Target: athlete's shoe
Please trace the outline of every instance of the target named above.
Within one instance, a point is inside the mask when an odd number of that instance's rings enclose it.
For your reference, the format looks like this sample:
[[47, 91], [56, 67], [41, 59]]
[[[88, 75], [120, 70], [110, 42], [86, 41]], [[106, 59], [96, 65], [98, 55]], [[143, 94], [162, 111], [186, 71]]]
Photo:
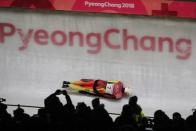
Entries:
[[67, 85], [71, 83], [68, 81], [63, 81], [62, 89], [63, 88], [65, 88], [69, 86]]

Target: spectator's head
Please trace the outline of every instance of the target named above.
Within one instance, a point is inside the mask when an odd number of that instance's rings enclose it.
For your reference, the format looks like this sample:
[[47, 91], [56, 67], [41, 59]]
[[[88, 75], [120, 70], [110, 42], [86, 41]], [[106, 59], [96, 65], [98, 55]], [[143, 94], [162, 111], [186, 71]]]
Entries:
[[20, 116], [24, 114], [24, 109], [23, 109], [19, 107], [17, 109], [13, 111], [14, 117]]
[[55, 97], [50, 97], [50, 98], [45, 100], [44, 103], [46, 109], [49, 110], [56, 110], [58, 107], [58, 109], [63, 107], [63, 106], [60, 100], [57, 96], [53, 96]]
[[159, 119], [164, 117], [165, 115], [165, 114], [162, 110], [158, 110], [156, 111], [155, 111], [154, 115], [154, 119]]
[[100, 102], [99, 98], [96, 98], [92, 100], [92, 105], [95, 110], [97, 108], [100, 107]]
[[173, 120], [177, 120], [181, 118], [181, 114], [177, 112], [176, 112], [174, 113], [173, 114]]
[[47, 106], [47, 104], [52, 104], [50, 103], [54, 104], [61, 103], [58, 97], [52, 97], [47, 101], [45, 101], [45, 106]]
[[87, 108], [86, 104], [83, 102], [79, 102], [76, 107], [76, 111], [78, 112], [82, 112], [86, 110]]
[[137, 104], [138, 98], [137, 96], [133, 96], [129, 98], [129, 103], [130, 105], [135, 104]]

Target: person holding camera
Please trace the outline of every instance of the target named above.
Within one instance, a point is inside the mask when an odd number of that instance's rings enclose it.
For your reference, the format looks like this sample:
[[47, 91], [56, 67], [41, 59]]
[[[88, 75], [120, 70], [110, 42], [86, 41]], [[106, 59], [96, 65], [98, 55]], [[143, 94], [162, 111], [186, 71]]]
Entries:
[[[55, 122], [64, 121], [65, 118], [64, 117], [71, 112], [74, 112], [74, 105], [73, 105], [70, 97], [67, 93], [66, 90], [60, 91], [62, 90], [56, 90], [55, 92], [50, 95], [44, 100], [45, 108], [50, 117], [52, 122]], [[59, 98], [60, 97], [56, 97], [59, 95], [64, 95], [67, 102], [67, 104], [63, 105]]]

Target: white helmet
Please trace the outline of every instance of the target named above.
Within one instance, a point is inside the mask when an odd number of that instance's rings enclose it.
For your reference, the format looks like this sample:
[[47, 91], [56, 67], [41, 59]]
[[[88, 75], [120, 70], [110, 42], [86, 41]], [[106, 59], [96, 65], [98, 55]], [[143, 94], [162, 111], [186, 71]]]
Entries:
[[125, 95], [129, 96], [130, 95], [132, 94], [131, 89], [127, 87], [126, 87], [124, 91]]

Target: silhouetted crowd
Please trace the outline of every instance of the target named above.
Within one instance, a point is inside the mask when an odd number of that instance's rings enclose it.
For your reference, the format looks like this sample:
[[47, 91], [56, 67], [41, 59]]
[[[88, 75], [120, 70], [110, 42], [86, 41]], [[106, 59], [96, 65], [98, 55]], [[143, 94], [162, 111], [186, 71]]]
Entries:
[[[57, 91], [47, 97], [44, 101], [44, 108], [39, 109], [37, 114], [32, 116], [28, 115], [24, 111], [20, 106], [15, 110], [14, 109], [12, 117], [7, 111], [7, 105], [0, 102], [0, 130], [3, 131], [11, 130], [26, 131], [146, 131], [150, 130], [157, 131], [196, 131], [196, 111], [192, 112], [194, 113], [185, 119], [184, 120], [178, 112], [173, 113], [173, 117], [171, 120], [164, 111], [160, 110], [155, 111], [153, 119], [149, 119], [145, 117], [141, 107], [137, 103], [137, 96], [133, 96], [129, 98], [129, 103], [123, 106], [121, 114], [114, 121], [110, 116], [107, 111], [104, 107], [104, 104], [101, 104], [99, 98], [92, 99], [92, 109], [83, 102], [78, 103], [76, 107], [74, 106], [70, 97], [66, 91], [57, 90]], [[58, 96], [59, 95], [64, 95], [66, 100], [67, 101], [65, 105], [62, 104]]]

